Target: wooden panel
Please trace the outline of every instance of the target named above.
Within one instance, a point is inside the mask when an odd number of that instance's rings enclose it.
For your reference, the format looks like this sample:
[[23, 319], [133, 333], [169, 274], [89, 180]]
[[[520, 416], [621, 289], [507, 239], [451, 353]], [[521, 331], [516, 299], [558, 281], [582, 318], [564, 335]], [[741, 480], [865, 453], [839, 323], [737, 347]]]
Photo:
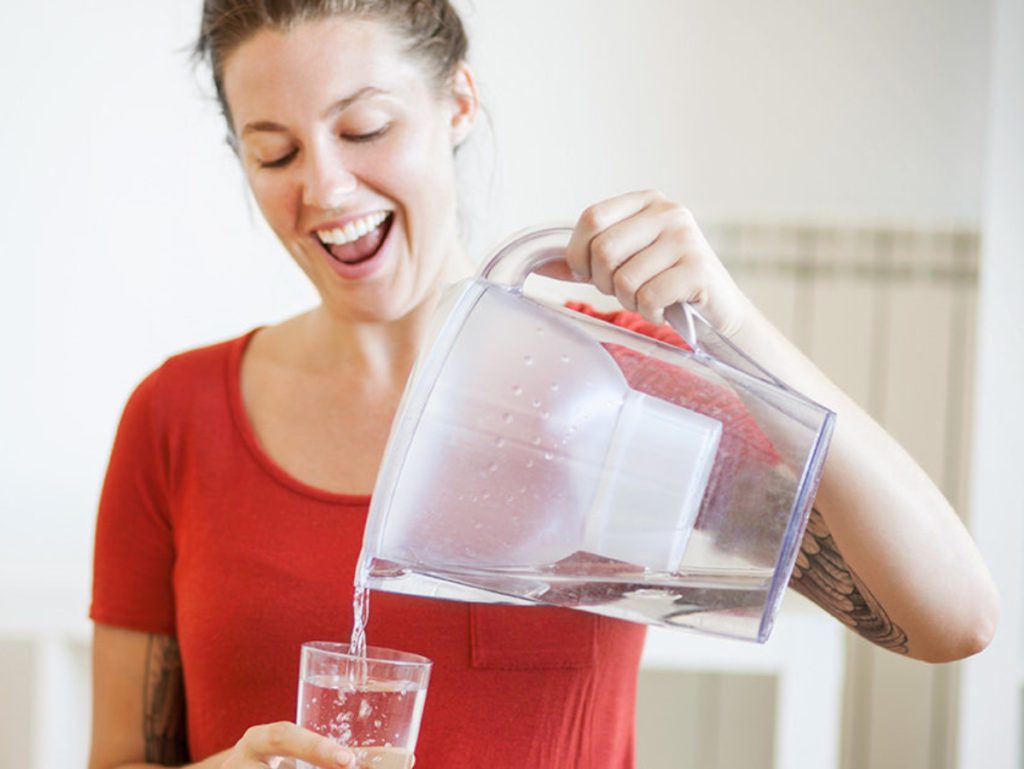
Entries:
[[672, 671], [641, 671], [639, 678], [637, 710], [637, 765], [654, 769], [688, 769], [699, 766], [701, 734], [708, 728], [708, 713], [701, 707], [699, 674]]
[[650, 670], [640, 672], [637, 713], [637, 766], [647, 769], [771, 769], [773, 761], [775, 682], [773, 676], [701, 673]]
[[774, 704], [776, 695], [774, 678], [770, 676], [718, 676], [718, 728], [715, 733], [716, 740], [714, 765], [718, 769], [769, 769], [773, 766]]
[[975, 367], [977, 344], [976, 339], [977, 317], [977, 239], [965, 233], [950, 238], [948, 258], [944, 268], [948, 272], [951, 295], [951, 359], [949, 393], [950, 420], [947, 424], [946, 457], [943, 490], [963, 519], [969, 517], [967, 506], [969, 495], [968, 478], [971, 458]]
[[871, 670], [872, 697], [867, 718], [868, 747], [862, 767], [883, 769], [938, 769], [931, 761], [932, 727], [932, 705], [934, 693], [934, 669], [926, 664], [877, 649], [871, 649], [875, 658]]
[[1, 640], [0, 645], [0, 676], [4, 696], [0, 698], [0, 743], [3, 747], [3, 765], [14, 767], [34, 767], [32, 754], [30, 718], [34, 710], [35, 693], [33, 683], [34, 657], [30, 643], [14, 640]]
[[[887, 237], [879, 249], [879, 280], [874, 319], [876, 343], [869, 405], [872, 412], [956, 503], [965, 481], [961, 463], [969, 368], [970, 314], [970, 281], [952, 281], [950, 238], [909, 233]], [[943, 769], [954, 766], [955, 734], [952, 729], [957, 687], [957, 666], [934, 667], [901, 658], [857, 640], [851, 642], [848, 666], [847, 726], [843, 744], [844, 767], [863, 769]]]
[[921, 260], [926, 255], [914, 253], [912, 245], [904, 244], [893, 253], [893, 277], [888, 289], [888, 324], [884, 347], [882, 400], [880, 410], [882, 424], [912, 455], [937, 484], [941, 485], [946, 467], [945, 454], [946, 429], [953, 311], [952, 292], [948, 283], [924, 279], [912, 279], [909, 266], [904, 270], [903, 261]]
[[813, 324], [810, 329], [809, 356], [824, 373], [864, 408], [870, 408], [872, 359], [874, 332], [873, 320], [878, 312], [877, 278], [873, 272], [875, 255], [870, 234], [855, 234], [850, 237], [822, 237], [816, 256], [817, 267], [811, 290]]
[[670, 671], [640, 671], [637, 698], [637, 765], [646, 769], [696, 769], [699, 765], [701, 735], [707, 727], [708, 716], [701, 706], [698, 674]]
[[799, 323], [797, 310], [803, 286], [797, 279], [797, 272], [794, 264], [798, 259], [799, 240], [789, 231], [766, 228], [736, 228], [731, 230], [719, 254], [739, 286], [764, 315], [788, 337], [795, 340]]
[[[823, 371], [875, 416], [923, 466], [962, 513], [967, 496], [972, 393], [977, 242], [974, 233], [731, 225], [719, 227], [708, 235], [741, 287], [773, 323], [816, 361]], [[847, 769], [954, 769], [956, 742], [954, 711], [957, 703], [958, 665], [930, 666], [894, 655], [851, 635], [848, 648], [841, 765]], [[714, 724], [692, 738], [687, 760], [715, 769], [738, 740], [728, 740], [728, 748], [717, 743], [726, 723], [738, 724], [739, 711], [726, 703], [734, 686], [751, 691], [740, 679], [716, 679], [695, 678], [703, 713], [721, 711]], [[743, 711], [742, 722], [766, 723], [764, 713], [753, 707]], [[756, 760], [746, 754], [736, 761]]]
[[[968, 480], [972, 446], [973, 390], [976, 350], [977, 238], [971, 233], [954, 233], [943, 238], [944, 253], [936, 263], [938, 277], [943, 278], [948, 286], [951, 304], [945, 460], [941, 486], [946, 496], [963, 519], [969, 518], [967, 503], [969, 496]], [[958, 737], [958, 710], [962, 665], [958, 663], [935, 669], [932, 720], [931, 765], [939, 769], [954, 769], [957, 765]]]

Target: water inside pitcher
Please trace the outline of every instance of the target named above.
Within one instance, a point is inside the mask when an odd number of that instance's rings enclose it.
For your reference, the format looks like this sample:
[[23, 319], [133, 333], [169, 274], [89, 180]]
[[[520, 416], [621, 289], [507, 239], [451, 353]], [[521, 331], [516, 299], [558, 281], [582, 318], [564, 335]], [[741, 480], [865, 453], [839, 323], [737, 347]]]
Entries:
[[360, 567], [373, 589], [448, 599], [565, 606], [634, 621], [765, 641], [792, 568], [823, 463], [835, 415], [785, 386], [717, 334], [694, 311], [678, 305], [665, 314], [689, 344], [679, 348], [566, 308], [524, 296], [524, 279], [539, 266], [562, 257], [571, 229], [547, 228], [519, 235], [499, 250], [477, 277], [451, 288], [436, 313], [430, 338], [416, 365], [397, 414], [371, 504]]

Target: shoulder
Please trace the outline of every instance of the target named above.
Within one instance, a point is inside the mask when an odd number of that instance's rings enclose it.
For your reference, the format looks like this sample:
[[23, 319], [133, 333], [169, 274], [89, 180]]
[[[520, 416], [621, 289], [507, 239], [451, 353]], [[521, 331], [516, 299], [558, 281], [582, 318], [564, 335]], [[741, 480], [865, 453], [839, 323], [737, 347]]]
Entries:
[[256, 330], [252, 330], [238, 337], [186, 350], [172, 355], [146, 377], [142, 384], [150, 382], [151, 386], [165, 394], [185, 389], [201, 388], [215, 381], [224, 381], [225, 376], [229, 373], [233, 364], [239, 361], [248, 342]]
[[135, 387], [126, 406], [126, 412], [146, 412], [150, 421], [160, 421], [160, 416], [192, 410], [205, 402], [226, 400], [231, 380], [231, 372], [236, 369], [246, 345], [255, 330], [235, 338], [186, 350], [173, 355], [152, 371]]
[[186, 350], [168, 357], [154, 373], [164, 380], [177, 383], [223, 375], [225, 370], [235, 360], [239, 360], [244, 349], [255, 330], [251, 330], [243, 335], [215, 343]]

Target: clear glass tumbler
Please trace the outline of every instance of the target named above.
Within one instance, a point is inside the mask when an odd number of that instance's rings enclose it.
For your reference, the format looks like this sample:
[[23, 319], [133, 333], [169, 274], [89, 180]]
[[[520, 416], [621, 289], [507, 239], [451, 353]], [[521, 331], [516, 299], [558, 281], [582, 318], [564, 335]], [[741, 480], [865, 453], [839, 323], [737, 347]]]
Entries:
[[[357, 767], [369, 769], [410, 769], [421, 720], [432, 661], [419, 655], [371, 646], [366, 648], [366, 657], [351, 655], [349, 643], [309, 642], [302, 645], [297, 715], [298, 724], [352, 749], [357, 754]], [[306, 769], [309, 765], [299, 761], [299, 769]]]

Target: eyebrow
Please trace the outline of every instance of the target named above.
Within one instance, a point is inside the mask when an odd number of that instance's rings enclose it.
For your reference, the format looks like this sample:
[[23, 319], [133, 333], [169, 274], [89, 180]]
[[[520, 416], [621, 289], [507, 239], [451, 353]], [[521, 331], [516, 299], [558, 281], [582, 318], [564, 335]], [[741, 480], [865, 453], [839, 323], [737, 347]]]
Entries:
[[[365, 86], [351, 95], [337, 101], [327, 108], [321, 116], [325, 118], [342, 111], [356, 101], [372, 96], [384, 94], [388, 92], [373, 86]], [[256, 121], [245, 124], [240, 133], [240, 137], [255, 132], [284, 132], [288, 130], [286, 126], [272, 121]]]

